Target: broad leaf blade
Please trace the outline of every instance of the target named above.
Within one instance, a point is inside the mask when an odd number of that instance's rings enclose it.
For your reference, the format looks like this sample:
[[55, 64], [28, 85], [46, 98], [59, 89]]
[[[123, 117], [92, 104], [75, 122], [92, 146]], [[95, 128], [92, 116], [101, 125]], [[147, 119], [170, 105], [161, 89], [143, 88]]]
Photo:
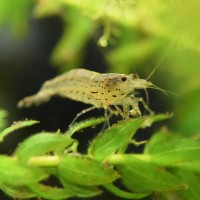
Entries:
[[62, 188], [53, 187], [44, 185], [42, 184], [37, 184], [39, 183], [31, 185], [30, 184], [29, 188], [40, 197], [51, 200], [62, 200], [67, 199], [74, 196], [74, 194], [70, 191], [66, 189]]
[[86, 157], [80, 156], [74, 156], [70, 155], [72, 156], [66, 156], [62, 158], [61, 157], [61, 162], [59, 166], [59, 171], [60, 177], [70, 181], [81, 185], [90, 186], [101, 185], [109, 183], [119, 178], [119, 176], [116, 171], [111, 168], [113, 167], [108, 166]]
[[2, 185], [0, 182], [0, 189], [8, 195], [14, 198], [20, 199], [24, 199], [36, 197], [37, 196], [34, 192], [30, 191], [30, 189], [25, 186], [11, 186], [7, 184], [3, 183]]
[[104, 185], [104, 186], [107, 190], [111, 192], [117, 196], [118, 196], [124, 199], [140, 199], [145, 197], [151, 194], [149, 193], [134, 193], [128, 192], [118, 188], [112, 184], [106, 184], [108, 185]]
[[137, 129], [141, 126], [145, 119], [146, 118], [142, 117], [140, 118], [128, 120], [124, 122], [119, 122], [118, 124], [114, 125], [110, 128], [109, 128], [104, 132], [98, 136], [93, 140], [89, 149], [89, 155], [90, 155], [96, 160], [102, 160], [114, 153], [121, 148], [129, 143], [129, 142], [135, 133]]
[[22, 186], [35, 182], [39, 181], [47, 177], [47, 175], [41, 170], [37, 168], [31, 167], [27, 167], [23, 165], [15, 159], [8, 157], [4, 156], [0, 156], [0, 184], [7, 184], [11, 186]]
[[183, 189], [185, 188], [185, 184], [172, 174], [168, 173], [165, 169], [151, 163], [140, 160], [133, 156], [127, 155], [123, 155], [124, 159], [122, 164], [118, 165], [117, 170], [118, 168], [119, 172], [122, 176], [122, 181], [125, 186], [129, 189], [134, 192], [164, 192], [178, 190]]
[[96, 160], [102, 160], [116, 152], [121, 149], [125, 147], [128, 145], [131, 139], [139, 128], [145, 128], [151, 126], [153, 122], [160, 121], [166, 119], [167, 119], [172, 116], [168, 114], [158, 114], [160, 115], [155, 115], [137, 118], [135, 119], [130, 119], [126, 121], [119, 122], [118, 124], [114, 125], [110, 128], [109, 128], [104, 132], [98, 135], [92, 142], [89, 149], [89, 155], [93, 157]]
[[185, 138], [181, 138], [180, 136], [174, 134], [158, 132], [153, 137], [146, 146], [145, 149], [145, 153], [148, 154], [151, 158], [151, 162], [164, 166], [179, 167], [186, 168], [192, 170], [194, 170], [200, 172], [200, 141], [192, 139]]
[[179, 196], [184, 200], [199, 200], [200, 195], [200, 191], [199, 189], [200, 187], [199, 176], [196, 174], [187, 170], [178, 170], [174, 172], [176, 173], [175, 174], [179, 176], [187, 185], [188, 186], [187, 190], [185, 190], [178, 192]]
[[32, 156], [44, 155], [50, 152], [61, 152], [67, 147], [73, 143], [74, 141], [71, 137], [67, 135], [63, 135], [56, 133], [39, 133], [29, 138], [22, 143], [17, 149], [15, 153], [16, 156], [18, 156], [18, 158], [22, 160], [26, 160]]
[[87, 186], [74, 183], [69, 180], [65, 179], [67, 178], [61, 177], [60, 179], [64, 188], [70, 189], [75, 195], [76, 196], [83, 198], [86, 198], [96, 196], [102, 193], [102, 191], [96, 187], [94, 186]]

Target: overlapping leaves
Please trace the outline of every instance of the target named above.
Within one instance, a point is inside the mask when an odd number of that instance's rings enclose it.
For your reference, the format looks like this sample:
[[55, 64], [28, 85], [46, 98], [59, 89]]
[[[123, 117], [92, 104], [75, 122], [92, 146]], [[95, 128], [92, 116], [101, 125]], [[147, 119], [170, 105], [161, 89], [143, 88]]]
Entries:
[[[102, 119], [93, 119], [77, 124], [70, 130], [64, 134], [59, 133], [43, 132], [35, 134], [21, 143], [17, 148], [12, 156], [0, 155], [0, 188], [9, 195], [18, 198], [42, 197], [46, 199], [63, 199], [76, 196], [79, 197], [90, 197], [98, 195], [103, 191], [98, 187], [103, 185], [103, 187], [121, 198], [136, 199], [140, 199], [154, 192], [166, 192], [182, 191], [188, 190], [180, 195], [186, 197], [192, 188], [191, 181], [187, 180], [186, 175], [191, 178], [194, 172], [199, 172], [199, 163], [200, 158], [199, 149], [200, 144], [199, 140], [182, 138], [176, 134], [159, 132], [146, 144], [143, 154], [127, 154], [126, 150], [131, 143], [134, 135], [139, 128], [145, 128], [153, 123], [170, 117], [170, 115], [160, 115], [150, 116], [131, 119], [117, 123], [100, 134], [90, 143], [87, 154], [81, 154], [77, 152], [78, 142], [71, 137], [79, 130], [102, 122]], [[0, 133], [0, 137], [5, 140], [7, 135], [18, 129], [35, 124], [35, 121], [18, 122]], [[61, 186], [59, 187], [52, 185], [45, 184], [45, 180], [52, 176], [56, 177]], [[119, 188], [115, 183], [116, 180], [126, 187], [126, 191]]]

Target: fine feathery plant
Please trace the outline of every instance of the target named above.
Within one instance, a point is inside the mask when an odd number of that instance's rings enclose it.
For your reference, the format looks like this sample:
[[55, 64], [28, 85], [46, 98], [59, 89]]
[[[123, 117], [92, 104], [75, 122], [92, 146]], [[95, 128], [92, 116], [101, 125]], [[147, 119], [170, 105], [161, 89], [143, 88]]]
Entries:
[[[191, 182], [187, 182], [186, 177], [192, 177], [194, 181], [199, 182], [193, 177], [193, 173], [200, 172], [199, 164], [200, 152], [200, 141], [194, 138], [192, 139], [185, 138], [175, 133], [166, 130], [156, 132], [150, 140], [145, 145], [143, 153], [127, 153], [127, 148], [133, 145], [140, 145], [141, 142], [136, 142], [133, 138], [137, 130], [149, 127], [154, 123], [172, 117], [168, 114], [156, 114], [158, 115], [144, 116], [119, 122], [99, 134], [90, 142], [86, 153], [77, 152], [79, 142], [72, 137], [83, 128], [94, 127], [104, 121], [104, 118], [96, 118], [76, 123], [69, 130], [64, 133], [59, 132], [41, 132], [34, 135], [21, 142], [10, 156], [6, 155], [0, 155], [0, 188], [7, 194], [14, 198], [25, 199], [35, 197], [40, 197], [46, 199], [66, 199], [72, 197], [92, 197], [101, 194], [105, 189], [123, 199], [140, 199], [150, 195], [155, 194], [164, 200], [169, 195], [185, 199], [190, 195], [191, 191], [186, 190], [190, 187], [194, 187]], [[7, 136], [17, 130], [25, 127], [32, 126], [39, 122], [30, 120], [16, 122], [11, 126], [1, 131], [0, 136], [1, 143], [5, 141]], [[60, 186], [49, 185], [47, 182], [53, 175], [58, 181]], [[0, 111], [1, 123], [5, 117], [4, 111]], [[193, 195], [199, 196], [199, 190], [195, 190]]]

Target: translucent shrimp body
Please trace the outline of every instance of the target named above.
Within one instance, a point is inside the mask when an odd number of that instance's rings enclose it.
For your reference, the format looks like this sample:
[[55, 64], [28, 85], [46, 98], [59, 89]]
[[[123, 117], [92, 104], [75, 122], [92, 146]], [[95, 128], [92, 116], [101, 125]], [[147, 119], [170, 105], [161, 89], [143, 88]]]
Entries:
[[[54, 96], [59, 96], [68, 98], [77, 101], [93, 105], [94, 108], [103, 108], [107, 111], [108, 110], [116, 114], [120, 115], [124, 118], [128, 117], [130, 114], [135, 115], [141, 114], [140, 109], [139, 111], [138, 103], [142, 99], [135, 96], [137, 89], [145, 89], [149, 87], [153, 87], [153, 83], [148, 82], [144, 79], [140, 79], [134, 74], [127, 75], [123, 74], [107, 73], [102, 74], [84, 69], [74, 69], [70, 71], [65, 73], [45, 82], [44, 83], [38, 93], [32, 96], [26, 97], [18, 102], [18, 107], [29, 107], [33, 105], [38, 105], [45, 102], [50, 100]], [[110, 107], [114, 106], [116, 109], [115, 111]], [[122, 110], [117, 106], [121, 106], [123, 108]]]

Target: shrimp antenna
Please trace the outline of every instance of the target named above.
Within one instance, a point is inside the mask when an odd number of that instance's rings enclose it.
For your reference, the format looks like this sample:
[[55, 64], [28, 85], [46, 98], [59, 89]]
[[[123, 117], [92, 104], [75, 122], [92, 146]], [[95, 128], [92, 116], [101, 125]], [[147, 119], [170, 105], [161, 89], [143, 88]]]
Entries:
[[168, 96], [169, 91], [168, 93], [168, 91], [157, 86], [153, 84], [152, 83], [152, 87], [148, 87], [150, 88], [158, 90], [162, 92], [166, 95]]
[[155, 72], [157, 69], [165, 59], [167, 56], [169, 52], [171, 44], [169, 47], [162, 57], [154, 68], [151, 72], [146, 79], [147, 80], [149, 80]]
[[148, 87], [150, 88], [158, 90], [164, 93], [165, 95], [172, 94], [182, 99], [187, 100], [187, 99], [177, 93], [163, 89], [153, 84], [152, 83], [152, 87]]

